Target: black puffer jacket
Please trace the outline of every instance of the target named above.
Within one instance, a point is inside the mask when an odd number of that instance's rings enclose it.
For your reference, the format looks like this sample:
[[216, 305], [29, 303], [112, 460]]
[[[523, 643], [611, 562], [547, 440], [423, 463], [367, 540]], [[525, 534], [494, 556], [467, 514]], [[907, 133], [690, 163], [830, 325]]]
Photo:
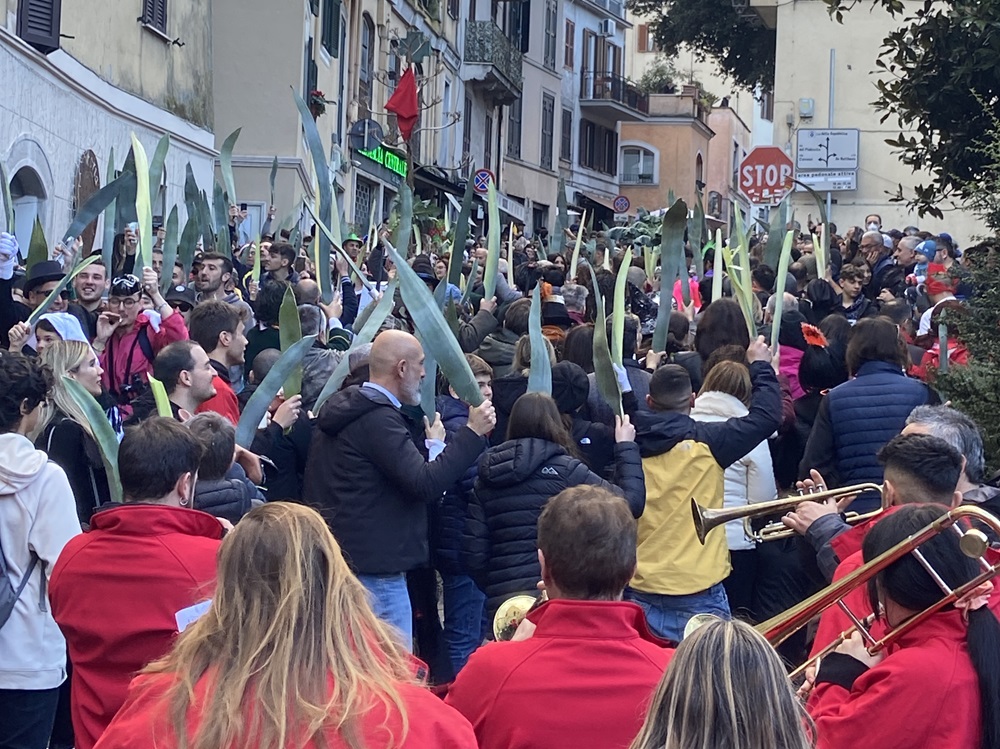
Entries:
[[487, 612], [489, 617], [509, 595], [533, 590], [541, 577], [537, 556], [537, 522], [543, 507], [550, 498], [568, 487], [583, 485], [601, 486], [624, 498], [635, 517], [641, 516], [645, 501], [645, 487], [639, 450], [635, 443], [618, 443], [615, 447], [615, 485], [610, 484], [591, 471], [579, 460], [568, 455], [560, 445], [538, 438], [523, 438], [506, 442], [487, 451], [479, 460], [479, 473], [469, 505], [463, 548], [463, 562], [487, 596]]
[[235, 524], [254, 507], [264, 503], [264, 497], [253, 483], [249, 480], [241, 466], [234, 464], [224, 478], [212, 480], [198, 479], [195, 489], [194, 508], [218, 517], [226, 519]]

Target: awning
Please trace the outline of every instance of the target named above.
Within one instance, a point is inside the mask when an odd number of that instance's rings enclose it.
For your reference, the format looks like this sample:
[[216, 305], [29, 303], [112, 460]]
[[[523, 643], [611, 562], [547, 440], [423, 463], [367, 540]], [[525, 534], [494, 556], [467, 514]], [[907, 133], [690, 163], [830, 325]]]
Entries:
[[441, 170], [434, 167], [430, 167], [422, 165], [416, 165], [414, 171], [414, 175], [415, 181], [419, 181], [451, 195], [463, 195], [465, 191], [456, 184], [448, 179]]
[[[457, 212], [461, 215], [462, 206], [461, 202], [453, 195], [450, 193], [445, 193], [448, 200]], [[470, 215], [469, 224], [471, 227], [475, 227], [475, 222]]]
[[498, 200], [498, 208], [515, 220], [523, 224], [526, 219], [526, 210], [523, 205], [498, 190], [497, 194]]
[[613, 212], [614, 210], [614, 197], [607, 197], [594, 193], [590, 193], [581, 191], [577, 193], [585, 199], [597, 204]]

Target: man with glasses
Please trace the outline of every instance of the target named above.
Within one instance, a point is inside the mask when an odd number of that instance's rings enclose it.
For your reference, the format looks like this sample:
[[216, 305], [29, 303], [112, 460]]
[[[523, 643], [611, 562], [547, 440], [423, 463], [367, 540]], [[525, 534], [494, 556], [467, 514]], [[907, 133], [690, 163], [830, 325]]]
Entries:
[[866, 231], [862, 236], [859, 249], [871, 269], [872, 277], [866, 289], [866, 296], [873, 300], [879, 297], [883, 301], [891, 301], [893, 297], [890, 291], [886, 297], [881, 292], [894, 284], [891, 276], [896, 270], [894, 265], [891, 247], [886, 245], [885, 239], [880, 231]]
[[[129, 404], [143, 389], [157, 353], [172, 342], [189, 338], [182, 316], [168, 304], [160, 293], [156, 272], [151, 268], [144, 268], [142, 280], [132, 275], [118, 276], [111, 284], [107, 310], [97, 318], [97, 334], [93, 346], [99, 354], [104, 374], [102, 378], [104, 385], [126, 411], [130, 412]], [[155, 310], [162, 317], [158, 330], [152, 327], [140, 304], [143, 292], [151, 299]]]
[[[24, 297], [31, 311], [36, 309], [58, 285], [65, 275], [61, 265], [56, 261], [44, 261], [36, 263], [29, 271], [23, 287]], [[52, 312], [65, 312], [68, 306], [69, 294], [68, 290], [64, 290], [60, 297], [53, 301], [48, 310]]]

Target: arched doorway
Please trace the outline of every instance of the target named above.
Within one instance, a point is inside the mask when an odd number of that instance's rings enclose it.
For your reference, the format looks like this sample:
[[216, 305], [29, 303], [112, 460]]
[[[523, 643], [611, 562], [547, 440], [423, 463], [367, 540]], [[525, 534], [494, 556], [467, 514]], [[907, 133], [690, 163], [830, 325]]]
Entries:
[[32, 168], [28, 166], [22, 166], [14, 175], [10, 184], [10, 191], [15, 214], [15, 233], [22, 255], [26, 258], [32, 232], [36, 218], [41, 219], [44, 225], [45, 217], [45, 202], [48, 196], [43, 182], [39, 174]]

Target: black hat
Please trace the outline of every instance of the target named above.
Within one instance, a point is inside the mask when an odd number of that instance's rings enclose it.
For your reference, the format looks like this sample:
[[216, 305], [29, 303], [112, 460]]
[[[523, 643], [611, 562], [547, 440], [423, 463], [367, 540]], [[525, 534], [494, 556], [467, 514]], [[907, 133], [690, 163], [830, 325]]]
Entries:
[[165, 296], [165, 301], [169, 304], [174, 304], [187, 305], [192, 308], [197, 305], [197, 299], [195, 290], [192, 286], [186, 285], [177, 285], [171, 287], [167, 292]]
[[60, 281], [65, 275], [63, 269], [59, 262], [55, 261], [40, 261], [31, 267], [27, 274], [23, 289], [25, 294], [29, 293], [38, 286], [51, 281]]
[[420, 278], [426, 282], [437, 282], [429, 256], [421, 254], [416, 256], [413, 261], [411, 266], [413, 270]]
[[556, 403], [560, 413], [569, 414], [576, 412], [587, 400], [589, 389], [589, 379], [583, 368], [573, 362], [562, 361], [552, 366], [552, 396]]
[[126, 297], [142, 292], [142, 283], [139, 278], [131, 274], [126, 274], [114, 278], [111, 284], [109, 294], [110, 296]]

